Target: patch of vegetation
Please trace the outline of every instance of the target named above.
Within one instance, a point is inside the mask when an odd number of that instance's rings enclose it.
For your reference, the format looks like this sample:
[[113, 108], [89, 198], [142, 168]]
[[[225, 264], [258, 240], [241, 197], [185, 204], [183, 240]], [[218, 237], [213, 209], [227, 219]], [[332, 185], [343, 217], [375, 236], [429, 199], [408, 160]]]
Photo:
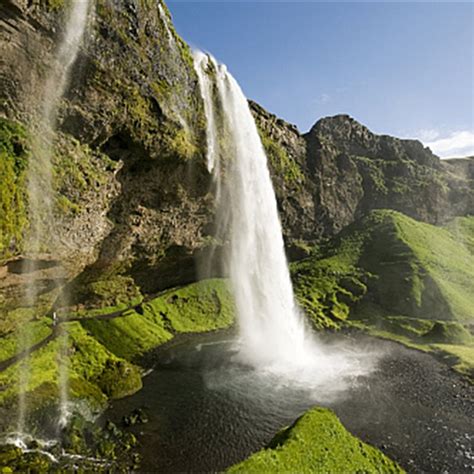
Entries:
[[27, 223], [27, 200], [25, 188], [25, 176], [30, 154], [28, 150], [26, 131], [22, 125], [0, 117], [0, 260], [18, 251], [21, 246], [23, 231]]
[[300, 185], [304, 183], [305, 179], [304, 175], [299, 166], [294, 159], [290, 157], [285, 149], [261, 130], [259, 130], [259, 134], [266, 153], [272, 167], [277, 175], [283, 178], [284, 181], [288, 184], [296, 184]]
[[[78, 311], [78, 315], [93, 315], [102, 314], [125, 308], [138, 303], [143, 299], [139, 288], [131, 277], [121, 274], [124, 270], [119, 263], [103, 272], [98, 276], [96, 272], [86, 273], [79, 276], [71, 285], [69, 289], [71, 300], [85, 302], [87, 305], [87, 309]], [[97, 311], [91, 308], [100, 307]]]
[[367, 302], [358, 305], [347, 324], [348, 326], [363, 330], [373, 336], [391, 340], [401, 343], [408, 347], [425, 352], [431, 352], [440, 356], [455, 370], [469, 377], [474, 380], [474, 338], [465, 326], [459, 323], [450, 321], [435, 321], [390, 314], [380, 306]]
[[25, 335], [24, 339], [27, 340], [26, 335], [29, 334], [28, 341], [28, 346], [36, 344], [51, 334], [50, 319], [48, 318], [43, 318], [38, 321], [25, 321], [22, 325], [17, 326], [16, 330], [5, 335], [0, 335], [1, 339], [0, 352], [0, 362], [12, 358], [15, 354], [27, 348], [25, 347], [19, 347], [19, 341], [22, 337], [18, 334], [21, 332]]
[[165, 148], [168, 148], [168, 152], [172, 155], [179, 157], [185, 160], [189, 160], [193, 158], [198, 152], [196, 145], [195, 145], [188, 129], [182, 128], [177, 130], [176, 130], [174, 134], [169, 137], [165, 142]]
[[428, 189], [437, 189], [440, 194], [447, 194], [450, 190], [443, 173], [434, 168], [406, 158], [392, 159], [389, 157], [379, 158], [351, 155], [350, 158], [357, 166], [363, 177], [363, 186], [368, 196], [374, 196], [377, 200], [382, 196], [389, 195], [392, 202], [403, 200], [405, 196], [416, 194], [421, 195]]
[[341, 327], [342, 323], [349, 317], [351, 307], [367, 293], [366, 281], [367, 277], [365, 273], [338, 256], [328, 258], [315, 261], [308, 259], [291, 265], [292, 273], [295, 284], [295, 293], [297, 300], [311, 320], [314, 326], [319, 329], [328, 328], [336, 329]]
[[258, 473], [281, 472], [315, 473], [343, 472], [352, 473], [358, 472], [371, 473], [403, 473], [403, 469], [377, 449], [361, 441], [349, 433], [343, 426], [334, 413], [327, 409], [319, 408], [313, 408], [295, 421], [293, 425], [279, 432], [270, 443], [268, 447], [254, 454], [241, 463], [229, 468], [228, 473]]
[[[61, 323], [59, 329], [67, 329], [68, 341], [63, 340], [60, 332], [33, 353], [0, 373], [0, 408], [15, 413], [8, 408], [15, 406], [20, 380], [21, 367], [26, 367], [30, 375], [27, 381], [27, 405], [35, 410], [29, 416], [33, 420], [44, 411], [44, 407], [57, 405], [59, 394], [59, 364], [67, 360], [69, 376], [69, 389], [72, 400], [87, 400], [92, 409], [100, 409], [110, 398], [119, 398], [132, 394], [141, 388], [141, 370], [131, 362], [150, 350], [171, 339], [177, 333], [210, 331], [230, 326], [234, 320], [234, 306], [226, 281], [216, 279], [203, 281], [184, 287], [166, 291], [147, 303], [134, 302], [136, 309], [125, 311], [123, 315], [104, 316], [104, 312], [126, 309], [127, 304], [89, 312], [85, 310], [71, 316], [78, 317], [79, 321]], [[45, 317], [39, 320], [28, 322], [26, 326], [29, 335], [28, 346], [41, 341], [51, 335], [50, 318]], [[17, 333], [11, 332], [4, 338], [0, 352], [0, 360], [6, 360], [18, 352]], [[8, 415], [1, 424], [8, 423]]]
[[304, 296], [305, 292], [317, 291], [318, 286], [324, 288], [324, 293], [348, 278], [362, 290], [362, 285], [367, 285], [367, 293], [371, 300], [392, 313], [418, 318], [465, 321], [471, 321], [474, 304], [474, 257], [464, 246], [460, 245], [449, 229], [418, 222], [396, 211], [376, 210], [347, 228], [338, 236], [327, 244], [322, 251], [324, 258], [312, 257], [292, 266], [297, 292]]
[[65, 1], [63, 0], [41, 0], [41, 3], [50, 11], [57, 11], [65, 7]]
[[93, 150], [87, 145], [82, 144], [72, 137], [59, 134], [58, 138], [55, 143], [55, 152], [53, 158], [53, 166], [54, 186], [56, 190], [56, 201], [57, 209], [62, 215], [69, 214], [78, 215], [83, 209], [84, 196], [88, 193], [95, 193], [99, 199], [101, 189], [107, 184], [113, 171], [117, 168], [117, 164], [106, 155], [97, 150]]
[[177, 289], [166, 291], [150, 302], [142, 304], [140, 309], [127, 311], [123, 316], [109, 320], [105, 319], [85, 320], [80, 323], [99, 341], [117, 356], [132, 360], [161, 344], [171, 339], [175, 333], [198, 332], [220, 329], [230, 326], [234, 320], [234, 305], [226, 281], [216, 279], [206, 280]]
[[[365, 330], [376, 336], [389, 338], [423, 350], [440, 352], [442, 345], [453, 345], [458, 348], [467, 348], [455, 352], [461, 355], [467, 355], [474, 342], [468, 328], [472, 324], [474, 301], [474, 260], [469, 248], [473, 217], [467, 217], [444, 228], [418, 222], [398, 212], [385, 210], [376, 210], [347, 228], [336, 237], [313, 251], [313, 257], [292, 264], [291, 269], [298, 301], [317, 327], [339, 328], [349, 326]], [[457, 366], [462, 366], [465, 373], [474, 370], [469, 357], [458, 362]]]
[[173, 337], [172, 333], [165, 328], [165, 322], [160, 316], [156, 317], [149, 313], [140, 314], [132, 310], [126, 312], [123, 316], [108, 320], [92, 319], [81, 321], [82, 326], [102, 344], [118, 357], [123, 357], [130, 360], [167, 341]]
[[[131, 433], [127, 433], [118, 428], [114, 423], [108, 421], [103, 428], [79, 415], [74, 415], [66, 428], [60, 432], [60, 444], [41, 448], [41, 444], [33, 439], [29, 444], [26, 451], [11, 445], [0, 446], [0, 473], [27, 472], [41, 473], [60, 472], [89, 472], [100, 473], [137, 471], [139, 464], [140, 456], [133, 450], [137, 443], [136, 437]], [[55, 462], [47, 453], [56, 457]]]
[[115, 360], [109, 359], [106, 364], [103, 371], [97, 380], [97, 384], [104, 394], [110, 399], [119, 399], [131, 395], [142, 388], [142, 384], [140, 371], [133, 365], [125, 361]]
[[445, 344], [433, 344], [434, 349], [438, 351], [447, 356], [454, 356], [457, 360], [453, 366], [455, 370], [469, 377], [474, 381], [474, 344], [467, 345]]
[[470, 253], [474, 255], [474, 216], [469, 216], [465, 217], [457, 217], [447, 225], [447, 228], [453, 236], [457, 242], [461, 243]]
[[[14, 405], [17, 396], [20, 373], [20, 367], [25, 363], [30, 375], [27, 381], [27, 405], [37, 411], [43, 407], [57, 403], [59, 392], [59, 364], [61, 360], [60, 354], [66, 353], [70, 380], [70, 394], [73, 399], [87, 400], [92, 408], [98, 409], [106, 403], [107, 397], [115, 397], [129, 395], [141, 388], [141, 381], [138, 368], [119, 358], [109, 351], [82, 328], [78, 322], [65, 323], [69, 336], [66, 349], [60, 337], [56, 338], [40, 349], [34, 352], [27, 358], [17, 363], [0, 373], [0, 405], [6, 407]], [[36, 414], [30, 413], [33, 418]]]
[[359, 167], [365, 170], [369, 187], [373, 188], [378, 193], [385, 195], [389, 192], [388, 191], [385, 175], [382, 167], [380, 163], [376, 160], [370, 158], [358, 156], [352, 157], [352, 159]]

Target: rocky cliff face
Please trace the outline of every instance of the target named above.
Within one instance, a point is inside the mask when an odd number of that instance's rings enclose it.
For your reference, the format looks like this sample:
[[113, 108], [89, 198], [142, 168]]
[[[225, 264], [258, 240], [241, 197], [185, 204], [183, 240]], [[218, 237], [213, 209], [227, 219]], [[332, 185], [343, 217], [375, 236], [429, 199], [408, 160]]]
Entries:
[[[377, 135], [347, 115], [324, 118], [317, 122], [307, 134], [301, 135], [296, 128], [268, 113], [256, 105], [251, 106], [265, 142], [270, 142], [267, 150], [282, 214], [287, 242], [291, 245], [306, 240], [315, 240], [336, 234], [346, 226], [373, 209], [385, 208], [394, 209], [422, 221], [435, 224], [445, 223], [455, 216], [472, 214], [474, 210], [473, 158], [442, 161], [418, 141]], [[288, 180], [280, 165], [280, 161], [272, 159], [272, 151], [276, 148], [298, 169], [299, 181]]]
[[[85, 39], [58, 112], [58, 136], [54, 148], [54, 179], [56, 191], [55, 222], [50, 231], [60, 237], [56, 255], [64, 260], [73, 283], [77, 301], [100, 302], [118, 297], [129, 298], [196, 279], [195, 258], [204, 253], [210, 244], [214, 205], [205, 163], [205, 130], [203, 106], [189, 48], [176, 33], [165, 5], [136, 0], [120, 3], [111, 0], [97, 3], [91, 15]], [[268, 156], [290, 258], [303, 256], [308, 243], [334, 234], [373, 208], [393, 208], [421, 220], [437, 224], [453, 216], [473, 213], [473, 159], [444, 163], [418, 142], [375, 135], [351, 118], [343, 115], [321, 120], [304, 136], [295, 128], [251, 102], [251, 106]], [[5, 0], [0, 6], [2, 84], [0, 114], [3, 118], [2, 150], [13, 164], [32, 156], [28, 137], [41, 131], [37, 119], [45, 81], [62, 33], [66, 4], [59, 0], [36, 3], [23, 0]], [[3, 260], [21, 255], [27, 248], [21, 237], [27, 227], [26, 199], [21, 169], [12, 165], [7, 172], [17, 189], [9, 201], [12, 214], [26, 214], [12, 227], [11, 222], [1, 222], [0, 256]], [[3, 288], [12, 286], [4, 280], [11, 274], [5, 266]]]
[[[85, 41], [74, 65], [69, 86], [58, 110], [58, 137], [54, 152], [55, 181], [57, 196], [55, 232], [61, 237], [57, 255], [67, 261], [71, 275], [81, 274], [81, 281], [92, 281], [105, 274], [109, 278], [124, 274], [152, 290], [193, 278], [192, 257], [204, 240], [203, 228], [211, 218], [212, 197], [208, 196], [209, 177], [205, 168], [202, 102], [189, 48], [175, 32], [165, 5], [137, 1], [124, 3], [99, 2], [91, 13]], [[2, 32], [2, 97], [0, 113], [12, 122], [19, 122], [27, 135], [38, 132], [35, 123], [43, 93], [42, 86], [50, 68], [63, 28], [66, 5], [59, 1], [40, 4], [17, 0], [2, 2], [0, 13]], [[18, 254], [25, 250], [25, 243], [11, 238], [2, 255]]]

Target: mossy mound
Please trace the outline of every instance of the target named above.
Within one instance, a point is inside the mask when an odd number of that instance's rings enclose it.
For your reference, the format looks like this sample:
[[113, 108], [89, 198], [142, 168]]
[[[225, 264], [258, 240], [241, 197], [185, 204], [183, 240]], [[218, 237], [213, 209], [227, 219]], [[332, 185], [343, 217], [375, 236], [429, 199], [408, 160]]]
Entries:
[[142, 387], [141, 375], [135, 366], [124, 361], [120, 361], [109, 360], [100, 377], [98, 378], [97, 383], [99, 387], [106, 396], [111, 399], [119, 399], [133, 394]]
[[11, 445], [6, 445], [4, 446], [0, 446], [0, 473], [4, 474], [25, 472], [44, 473], [52, 472], [54, 465], [50, 457], [39, 452], [24, 452], [20, 449]]
[[[474, 229], [474, 217], [466, 217], [457, 219], [445, 227], [437, 227], [416, 221], [398, 212], [389, 210], [377, 210], [348, 227], [336, 237], [312, 251], [312, 256], [292, 265], [291, 269], [298, 300], [316, 327], [341, 328], [348, 325], [367, 330], [373, 335], [390, 338], [424, 350], [440, 350], [436, 345], [449, 345], [459, 348], [472, 346], [472, 337], [468, 329], [474, 318], [474, 256], [470, 247]], [[464, 372], [471, 372], [474, 367], [468, 359], [460, 362]], [[461, 350], [457, 350], [456, 354], [466, 354]]]
[[226, 280], [211, 279], [195, 283], [181, 288], [165, 291], [156, 298], [133, 309], [114, 319], [86, 319], [80, 323], [98, 341], [117, 356], [132, 360], [172, 338], [175, 333], [200, 332], [221, 329], [230, 326], [234, 320], [234, 309], [233, 302]]
[[453, 322], [443, 322], [437, 321], [428, 332], [423, 335], [423, 337], [427, 342], [461, 344], [469, 344], [472, 340], [472, 336], [461, 324]]
[[319, 408], [313, 408], [295, 421], [293, 425], [277, 434], [268, 447], [254, 454], [241, 463], [229, 468], [228, 473], [259, 473], [282, 472], [315, 473], [341, 472], [349, 473], [359, 472], [370, 473], [402, 473], [403, 469], [377, 449], [364, 443], [349, 433], [340, 422], [334, 413], [327, 409]]

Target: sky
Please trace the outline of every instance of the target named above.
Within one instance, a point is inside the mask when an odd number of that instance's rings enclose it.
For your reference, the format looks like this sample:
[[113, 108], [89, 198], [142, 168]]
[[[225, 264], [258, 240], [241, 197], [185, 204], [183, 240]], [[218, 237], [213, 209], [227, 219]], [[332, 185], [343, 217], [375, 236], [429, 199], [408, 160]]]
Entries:
[[248, 97], [305, 132], [321, 117], [343, 113], [347, 113], [377, 133], [419, 139], [442, 157], [474, 155], [474, 3], [380, 2], [332, 2], [206, 1], [167, 0], [177, 32], [192, 46], [212, 53], [218, 61], [225, 63]]

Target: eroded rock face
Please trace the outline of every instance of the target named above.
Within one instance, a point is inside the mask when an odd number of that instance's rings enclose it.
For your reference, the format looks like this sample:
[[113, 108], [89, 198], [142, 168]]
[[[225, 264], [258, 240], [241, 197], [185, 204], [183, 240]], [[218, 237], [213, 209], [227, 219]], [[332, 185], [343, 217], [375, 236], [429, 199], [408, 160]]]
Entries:
[[303, 241], [310, 241], [314, 239], [314, 232], [317, 225], [315, 217], [314, 196], [314, 184], [310, 182], [306, 160], [307, 146], [303, 136], [299, 132], [296, 126], [288, 123], [270, 113], [254, 102], [250, 101], [250, 107], [255, 119], [267, 154], [269, 166], [278, 203], [285, 241], [291, 258], [300, 255], [298, 244]]
[[[380, 208], [392, 208], [421, 221], [437, 224], [443, 223], [460, 213], [472, 212], [473, 208], [469, 206], [469, 200], [472, 204], [472, 181], [467, 177], [453, 176], [446, 172], [442, 162], [417, 140], [404, 140], [388, 136], [380, 136], [372, 133], [365, 127], [345, 114], [320, 120], [305, 137], [308, 144], [307, 163], [313, 171], [314, 181], [320, 181], [318, 201], [320, 206], [327, 209], [325, 219], [330, 232], [335, 232], [370, 210]], [[452, 196], [462, 187], [463, 204], [456, 203]]]
[[[144, 283], [144, 273], [148, 273], [149, 291], [179, 283], [183, 256], [187, 257], [186, 264], [192, 267], [193, 254], [203, 244], [203, 228], [212, 218], [212, 199], [209, 195], [209, 175], [205, 167], [203, 113], [202, 102], [189, 48], [175, 32], [166, 6], [137, 1], [123, 3], [111, 1], [97, 3], [91, 12], [86, 34], [78, 57], [73, 66], [69, 85], [58, 109], [58, 137], [53, 158], [56, 175], [55, 182], [58, 200], [53, 232], [58, 236], [57, 256], [69, 262], [71, 276], [84, 270], [95, 278], [100, 274], [130, 273]], [[54, 54], [61, 37], [67, 6], [59, 2], [34, 3], [20, 0], [9, 0], [1, 4], [0, 19], [2, 30], [2, 99], [0, 114], [25, 126], [29, 133], [39, 133], [35, 124], [41, 105], [42, 87], [54, 60]], [[27, 242], [13, 248], [13, 254], [26, 250]], [[160, 261], [166, 264], [166, 275], [160, 275]]]

